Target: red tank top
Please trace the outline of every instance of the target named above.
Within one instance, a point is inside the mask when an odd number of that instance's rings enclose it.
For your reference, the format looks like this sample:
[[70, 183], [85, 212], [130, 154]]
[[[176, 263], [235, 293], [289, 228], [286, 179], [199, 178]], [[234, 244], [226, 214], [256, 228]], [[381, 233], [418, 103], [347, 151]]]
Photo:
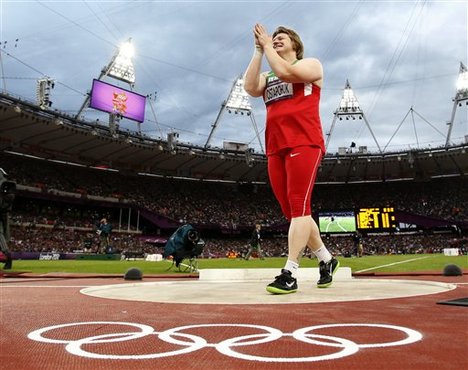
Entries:
[[266, 77], [267, 81], [263, 97], [267, 109], [265, 138], [267, 155], [272, 155], [285, 148], [292, 148], [305, 145], [319, 147], [325, 154], [325, 148], [322, 129], [319, 112], [320, 93], [321, 88], [311, 83], [289, 83], [282, 81], [271, 70]]

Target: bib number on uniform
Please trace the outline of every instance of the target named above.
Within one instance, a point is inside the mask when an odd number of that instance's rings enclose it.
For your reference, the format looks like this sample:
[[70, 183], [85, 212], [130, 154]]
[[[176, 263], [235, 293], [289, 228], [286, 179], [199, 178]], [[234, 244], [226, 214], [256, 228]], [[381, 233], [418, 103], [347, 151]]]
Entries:
[[265, 89], [265, 93], [264, 98], [266, 104], [272, 103], [272, 102], [284, 99], [292, 98], [294, 93], [293, 88], [293, 84], [277, 80], [271, 84]]

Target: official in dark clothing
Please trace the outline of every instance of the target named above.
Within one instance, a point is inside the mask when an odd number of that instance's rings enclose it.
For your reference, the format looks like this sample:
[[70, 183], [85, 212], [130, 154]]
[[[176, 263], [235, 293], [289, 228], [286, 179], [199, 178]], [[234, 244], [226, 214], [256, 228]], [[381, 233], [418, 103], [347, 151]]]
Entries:
[[256, 252], [259, 258], [263, 260], [264, 258], [260, 243], [261, 238], [260, 229], [261, 231], [261, 226], [260, 224], [256, 224], [255, 229], [253, 230], [251, 238], [249, 242], [249, 249], [245, 257], [246, 260], [250, 260], [249, 259], [253, 251], [257, 251]]
[[99, 249], [100, 253], [106, 253], [109, 251], [110, 243], [110, 238], [112, 231], [112, 225], [108, 223], [106, 218], [103, 218], [98, 226], [97, 233], [99, 235], [100, 239]]

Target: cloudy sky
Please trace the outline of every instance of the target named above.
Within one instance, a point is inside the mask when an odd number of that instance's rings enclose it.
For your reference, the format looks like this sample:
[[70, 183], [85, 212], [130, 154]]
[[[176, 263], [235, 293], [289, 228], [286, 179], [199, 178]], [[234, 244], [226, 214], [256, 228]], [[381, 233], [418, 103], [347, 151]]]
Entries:
[[[444, 145], [452, 109], [460, 62], [468, 63], [468, 1], [155, 1], [43, 0], [39, 1], [0, 0], [1, 90], [31, 101], [36, 101], [36, 79], [48, 76], [56, 81], [52, 94], [53, 108], [72, 114], [77, 112], [91, 87], [92, 79], [98, 77], [102, 68], [109, 63], [119, 45], [131, 36], [135, 51], [134, 63], [136, 76], [135, 91], [152, 97], [147, 103], [145, 121], [141, 126], [141, 132], [154, 137], [165, 137], [169, 131], [179, 132], [179, 141], [205, 145], [222, 104], [229, 94], [232, 84], [248, 65], [253, 51], [252, 27], [258, 21], [272, 31], [279, 25], [294, 28], [302, 37], [305, 47], [305, 57], [317, 57], [323, 64], [325, 76], [321, 105], [321, 115], [324, 132], [329, 132], [347, 79], [350, 83], [381, 149], [388, 151]], [[261, 151], [250, 117], [231, 114], [225, 111], [210, 142], [212, 146], [222, 147], [224, 141], [244, 142]], [[349, 121], [337, 121], [327, 150], [334, 152], [340, 147], [349, 147], [351, 142], [375, 152], [378, 148], [363, 120]], [[468, 108], [464, 106], [457, 109], [452, 136], [453, 142], [462, 142], [468, 133]], [[263, 101], [257, 98], [251, 100], [255, 120], [263, 143], [265, 112]], [[87, 109], [84, 113], [85, 119], [106, 121], [106, 117], [98, 111]], [[134, 121], [124, 120], [121, 127], [131, 130], [138, 129]], [[107, 77], [104, 81], [129, 88], [116, 80]]]

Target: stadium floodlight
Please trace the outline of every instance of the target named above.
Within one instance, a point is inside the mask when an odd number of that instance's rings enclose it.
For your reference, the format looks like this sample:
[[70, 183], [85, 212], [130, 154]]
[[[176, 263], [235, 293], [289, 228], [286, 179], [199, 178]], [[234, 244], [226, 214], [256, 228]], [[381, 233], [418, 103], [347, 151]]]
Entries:
[[248, 148], [245, 152], [245, 159], [246, 163], [249, 167], [253, 167], [253, 162], [256, 160], [253, 157], [254, 149], [252, 148]]
[[348, 80], [347, 79], [345, 87], [343, 91], [343, 95], [338, 108], [335, 114], [341, 116], [345, 115], [347, 119], [351, 118], [355, 119], [356, 115], [362, 115], [363, 113], [356, 97], [355, 96], [353, 91]]
[[177, 141], [179, 137], [179, 133], [175, 132], [171, 132], [167, 134], [167, 150], [171, 151], [175, 151], [175, 150], [177, 146]]
[[131, 42], [131, 38], [121, 45], [110, 67], [107, 72], [107, 76], [126, 82], [132, 86], [135, 82], [135, 76], [134, 67], [132, 62], [132, 58], [134, 54], [134, 48]]
[[460, 70], [456, 85], [457, 91], [457, 95], [461, 94], [468, 98], [468, 70], [464, 65], [463, 63], [460, 63]]
[[263, 154], [264, 151], [257, 125], [254, 116], [250, 102], [250, 97], [244, 87], [244, 80], [241, 74], [234, 82], [232, 86], [228, 97], [222, 104], [215, 121], [212, 125], [212, 129], [205, 144], [205, 148], [207, 148], [215, 130], [217, 128], [222, 116], [223, 112], [227, 110], [230, 113], [245, 115], [249, 116], [262, 152]]
[[234, 83], [231, 89], [229, 96], [225, 105], [225, 107], [229, 113], [235, 112], [236, 113], [242, 112], [240, 113], [246, 112], [247, 114], [251, 113], [251, 109], [252, 110], [248, 93], [244, 90], [244, 82], [243, 78], [239, 77]]
[[465, 101], [468, 106], [468, 70], [466, 66], [460, 61], [460, 66], [459, 73], [456, 85], [456, 93], [453, 99], [454, 102], [450, 121], [448, 123], [448, 131], [446, 139], [446, 143], [445, 145], [447, 148], [450, 144], [450, 141], [453, 125], [455, 118], [457, 108], [462, 106], [461, 102]]
[[[127, 41], [120, 46], [113, 56], [109, 64], [103, 68], [97, 80], [100, 81], [106, 76], [108, 76], [120, 80], [129, 84], [133, 88], [135, 81], [135, 75], [132, 60], [134, 53], [134, 49], [131, 43], [131, 37]], [[79, 119], [81, 114], [88, 105], [92, 94], [87, 94], [86, 98], [76, 115], [75, 118]]]
[[55, 85], [55, 82], [51, 79], [47, 77], [40, 79], [37, 80], [37, 103], [41, 109], [45, 109], [51, 106], [53, 104], [50, 100], [50, 95], [51, 89], [53, 89]]
[[374, 134], [358, 101], [348, 80], [347, 80], [344, 88], [342, 97], [340, 103], [338, 107], [334, 113], [334, 118], [330, 130], [327, 134], [326, 148], [327, 148], [331, 138], [335, 125], [337, 119], [342, 120], [344, 116], [346, 121], [357, 119], [364, 120], [365, 123], [375, 142], [380, 153], [382, 153], [380, 146]]

